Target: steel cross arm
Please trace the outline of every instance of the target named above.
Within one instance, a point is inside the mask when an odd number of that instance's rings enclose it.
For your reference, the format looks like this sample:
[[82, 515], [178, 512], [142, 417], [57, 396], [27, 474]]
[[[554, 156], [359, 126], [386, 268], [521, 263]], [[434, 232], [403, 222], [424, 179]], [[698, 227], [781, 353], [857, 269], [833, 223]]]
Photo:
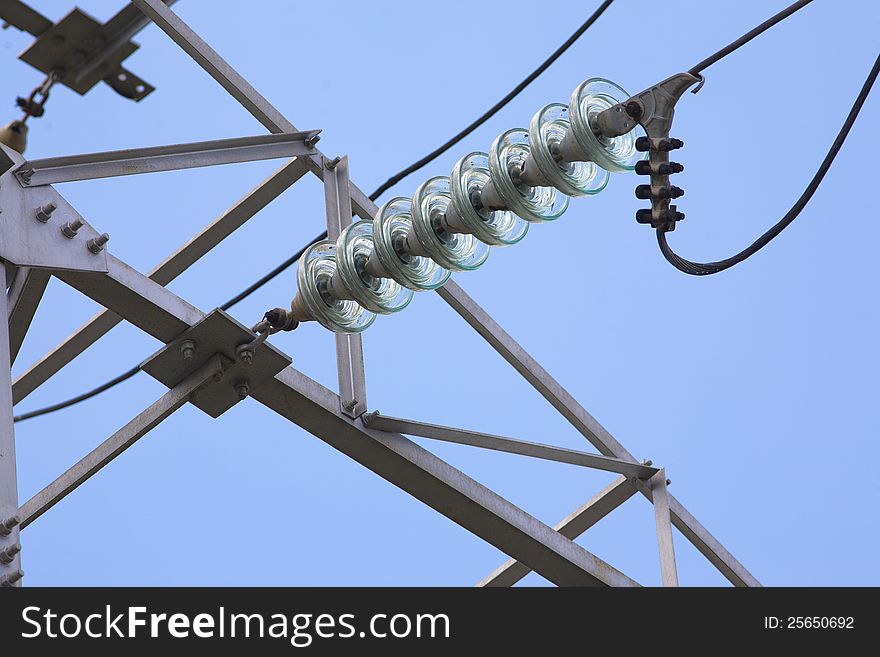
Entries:
[[7, 306], [9, 328], [10, 360], [14, 363], [49, 281], [51, 275], [50, 271], [25, 267], [19, 267], [16, 272], [8, 293]]
[[[471, 299], [451, 280], [437, 292], [452, 306], [589, 440], [605, 455], [632, 461], [637, 460], [619, 443], [556, 382]], [[295, 131], [295, 127], [183, 21], [159, 0], [131, 0], [246, 109], [271, 132]], [[670, 494], [670, 508], [674, 525], [735, 585], [760, 586], [759, 582]], [[375, 215], [377, 207], [356, 185], [350, 184], [353, 209], [363, 219], [371, 220]], [[318, 174], [323, 171], [323, 157], [319, 152], [309, 158], [311, 172]], [[642, 487], [641, 492], [650, 498], [650, 490]]]
[[[562, 585], [594, 585], [633, 586], [637, 583], [552, 529], [403, 436], [368, 430], [357, 420], [348, 418], [340, 412], [339, 396], [290, 367], [252, 392], [254, 398], [323, 440], [498, 548], [528, 565], [552, 582]], [[98, 302], [109, 307], [142, 330], [167, 343], [203, 318], [205, 314], [112, 256], [108, 258], [108, 273], [62, 272], [59, 278]]]
[[[587, 502], [554, 526], [554, 529], [572, 541], [585, 532], [600, 520], [633, 496], [637, 491], [630, 478], [621, 477], [602, 490]], [[504, 564], [478, 583], [476, 587], [511, 587], [529, 574], [531, 569], [519, 561], [511, 560]]]
[[221, 358], [217, 355], [186, 379], [160, 397], [159, 399], [139, 414], [50, 484], [35, 495], [19, 509], [22, 530], [99, 471], [187, 402], [193, 393], [217, 374], [222, 372]]
[[658, 472], [658, 468], [619, 459], [544, 444], [512, 439], [494, 435], [421, 422], [384, 416], [375, 411], [364, 416], [364, 423], [372, 429], [394, 432], [515, 454], [613, 472], [644, 480], [649, 479]]
[[[287, 163], [266, 179], [150, 272], [148, 278], [163, 286], [168, 284], [235, 231], [297, 181], [307, 172], [306, 159], [296, 158]], [[16, 405], [123, 320], [109, 309], [98, 313], [15, 380], [13, 384], [13, 400]]]
[[320, 131], [308, 131], [246, 137], [144, 148], [140, 148], [33, 160], [24, 162], [15, 173], [22, 186], [38, 186], [67, 182], [210, 166], [314, 154], [314, 145], [309, 143]]
[[[600, 453], [636, 463], [635, 458], [542, 367], [468, 295], [451, 279], [437, 293], [469, 324], [580, 432]], [[669, 504], [673, 525], [733, 584], [739, 586], [760, 586], [758, 580], [701, 524], [670, 494]], [[651, 489], [647, 484], [639, 482], [639, 489], [648, 499], [652, 499]]]

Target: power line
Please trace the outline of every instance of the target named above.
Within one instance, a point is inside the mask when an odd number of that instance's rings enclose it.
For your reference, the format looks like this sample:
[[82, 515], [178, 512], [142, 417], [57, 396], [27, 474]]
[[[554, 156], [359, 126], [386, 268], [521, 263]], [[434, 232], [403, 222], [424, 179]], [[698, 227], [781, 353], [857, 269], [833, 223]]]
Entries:
[[[368, 196], [373, 202], [383, 193], [409, 175], [422, 168], [457, 144], [492, 117], [536, 79], [582, 36], [613, 2], [613, 0], [605, 0], [598, 8], [572, 35], [529, 75], [518, 84], [505, 96], [473, 122], [438, 148], [388, 179]], [[91, 390], [59, 403], [14, 416], [14, 423], [61, 410], [87, 400], [129, 379], [140, 371], [140, 367], [135, 367]], [[246, 298], [296, 263], [310, 246], [327, 238], [328, 232], [324, 231], [299, 250], [262, 277], [220, 306], [221, 310], [227, 310]]]
[[690, 73], [696, 75], [721, 59], [730, 54], [768, 29], [791, 15], [811, 2], [813, 0], [799, 0], [723, 48], [700, 62], [690, 69]]
[[657, 238], [662, 253], [671, 264], [685, 273], [697, 276], [715, 274], [741, 262], [765, 246], [795, 220], [813, 196], [834, 161], [853, 125], [880, 71], [880, 54], [868, 75], [843, 125], [816, 173], [800, 197], [784, 217], [748, 247], [737, 254], [724, 260], [707, 263], [698, 263], [687, 260], [674, 253], [667, 242], [665, 232], [661, 229], [657, 229]]

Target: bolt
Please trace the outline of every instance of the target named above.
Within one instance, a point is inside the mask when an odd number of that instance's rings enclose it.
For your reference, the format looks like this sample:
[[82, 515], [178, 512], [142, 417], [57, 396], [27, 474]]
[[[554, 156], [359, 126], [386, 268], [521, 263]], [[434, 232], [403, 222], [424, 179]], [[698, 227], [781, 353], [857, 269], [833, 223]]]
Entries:
[[194, 356], [196, 348], [196, 342], [190, 339], [186, 339], [181, 342], [180, 348], [180, 352], [182, 356], [185, 361], [191, 361]]
[[250, 389], [249, 380], [241, 378], [243, 379], [238, 379], [234, 382], [233, 386], [237, 393], [240, 400], [244, 400], [249, 394]]
[[103, 250], [110, 237], [106, 232], [97, 237], [89, 239], [87, 243], [87, 247], [90, 252], [97, 255]]
[[50, 202], [37, 208], [35, 212], [36, 218], [41, 222], [45, 223], [49, 220], [51, 215], [57, 208], [56, 202]]
[[646, 459], [642, 461], [643, 465], [644, 465], [649, 467], [653, 465], [653, 464], [652, 460], [648, 459]]
[[329, 170], [334, 170], [341, 160], [341, 157], [337, 156], [331, 160], [325, 160], [325, 167]]
[[0, 578], [0, 587], [10, 587], [23, 578], [24, 572], [20, 569], [16, 571]]
[[241, 360], [244, 364], [248, 366], [252, 364], [254, 359], [254, 355], [253, 351], [249, 349], [245, 349], [240, 352], [239, 356]]
[[666, 479], [666, 484], [667, 486], [671, 485], [672, 481], [671, 479]]
[[68, 222], [63, 226], [62, 225], [61, 231], [66, 238], [73, 239], [79, 230], [85, 223], [80, 219], [78, 218]]
[[344, 402], [342, 407], [347, 411], [353, 411], [359, 402], [355, 399], [351, 399]]
[[21, 550], [21, 546], [18, 542], [0, 551], [0, 563], [8, 565], [13, 562], [15, 557]]
[[213, 375], [213, 381], [219, 383], [222, 379], [223, 378], [223, 374], [220, 370]]
[[0, 537], [8, 536], [16, 526], [20, 524], [21, 520], [20, 516], [16, 514], [1, 522], [0, 523]]
[[632, 118], [637, 119], [642, 115], [642, 109], [641, 104], [635, 101], [631, 101], [626, 104], [624, 109], [628, 115]]
[[319, 134], [315, 134], [305, 140], [305, 144], [310, 147], [313, 147], [320, 139], [321, 138]]

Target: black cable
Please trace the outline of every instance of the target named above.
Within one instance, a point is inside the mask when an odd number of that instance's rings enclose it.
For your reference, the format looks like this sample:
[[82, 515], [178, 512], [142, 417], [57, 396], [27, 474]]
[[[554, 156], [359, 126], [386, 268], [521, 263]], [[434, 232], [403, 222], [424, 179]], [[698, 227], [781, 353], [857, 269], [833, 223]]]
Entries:
[[14, 416], [14, 422], [18, 422], [61, 410], [93, 397], [127, 380], [132, 377], [140, 371], [140, 367], [136, 366], [120, 375], [89, 391], [67, 400], [42, 408]]
[[[511, 91], [476, 120], [441, 146], [408, 167], [391, 177], [368, 197], [374, 201], [391, 187], [407, 176], [428, 164], [465, 138], [500, 110], [531, 83], [564, 53], [599, 17], [612, 4], [613, 0], [604, 0], [597, 10], [553, 53], [537, 68]], [[139, 367], [135, 367], [123, 374], [89, 391], [57, 404], [14, 416], [14, 423], [70, 407], [93, 397], [132, 377], [139, 371]], [[309, 247], [318, 242], [327, 238], [327, 230], [319, 235], [275, 268], [220, 306], [223, 311], [227, 310], [241, 301], [272, 280], [298, 261]]]
[[880, 71], [880, 54], [873, 65], [843, 125], [816, 173], [802, 194], [784, 217], [748, 247], [737, 254], [724, 260], [706, 263], [698, 263], [687, 260], [674, 253], [666, 240], [665, 232], [661, 229], [657, 229], [657, 238], [661, 251], [666, 259], [678, 269], [688, 274], [700, 276], [714, 274], [734, 266], [752, 255], [765, 246], [795, 220], [813, 196], [835, 159], [851, 129]]
[[690, 69], [690, 73], [697, 76], [702, 71], [739, 48], [759, 35], [805, 6], [813, 0], [799, 0], [736, 40], [702, 61]]
[[505, 96], [481, 116], [438, 148], [386, 180], [374, 193], [377, 197], [409, 175], [423, 167], [458, 143], [492, 117], [522, 91], [563, 54], [601, 15], [611, 5], [613, 0], [605, 0], [593, 14], [548, 58]]

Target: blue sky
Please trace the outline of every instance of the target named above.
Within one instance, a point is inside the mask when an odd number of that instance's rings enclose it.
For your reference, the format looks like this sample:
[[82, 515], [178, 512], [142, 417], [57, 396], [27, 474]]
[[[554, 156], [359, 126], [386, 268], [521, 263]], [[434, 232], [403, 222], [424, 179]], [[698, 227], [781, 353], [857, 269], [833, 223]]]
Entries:
[[[519, 245], [493, 252], [483, 269], [454, 278], [636, 456], [666, 467], [673, 493], [766, 585], [879, 585], [877, 550], [880, 482], [874, 468], [858, 469], [880, 459], [876, 405], [879, 315], [876, 295], [877, 195], [872, 193], [880, 100], [875, 90], [821, 189], [796, 223], [761, 253], [726, 273], [700, 279], [681, 274], [662, 259], [651, 230], [634, 221], [636, 175], [615, 175], [601, 195], [574, 201], [559, 222], [535, 226]], [[188, 405], [24, 532], [22, 561], [29, 585], [472, 585], [506, 559], [494, 548], [257, 403], [246, 400], [215, 421]], [[181, 0], [176, 11], [300, 129], [324, 129], [320, 146], [327, 155], [349, 154], [352, 178], [367, 192], [462, 128], [531, 71], [599, 5], [565, 0], [539, 8], [527, 2], [263, 2], [243, 12], [238, 2]], [[687, 167], [675, 180], [688, 194], [678, 203], [688, 217], [669, 238], [676, 251], [693, 260], [721, 259], [741, 249], [785, 213], [806, 185], [836, 134], [876, 55], [879, 4], [851, 0], [815, 3], [707, 71], [705, 88], [678, 104], [673, 134], [687, 142], [675, 157]], [[582, 449], [590, 445], [434, 294], [422, 293], [403, 313], [379, 319], [364, 335], [369, 408], [390, 414]], [[694, 64], [782, 8], [788, 2], [663, 2], [663, 16], [647, 2], [617, 0], [593, 28], [536, 82], [464, 142], [383, 196], [410, 195], [428, 176], [448, 175], [459, 156], [487, 148], [498, 132], [527, 123], [546, 102], [564, 102], [582, 79], [603, 75], [634, 92]], [[158, 88], [140, 104], [129, 103], [101, 84], [85, 97], [57, 87], [42, 119], [32, 121], [29, 158], [259, 134], [264, 129], [153, 25], [135, 38], [142, 46], [125, 65]], [[282, 164], [275, 161], [60, 185], [59, 191], [99, 230], [111, 233], [111, 252], [146, 272]], [[205, 311], [222, 303], [323, 229], [321, 184], [305, 177], [169, 287]], [[20, 496], [23, 502], [164, 392], [162, 385], [144, 374], [72, 409], [16, 425]], [[551, 525], [614, 478], [602, 472], [420, 440], [429, 449]], [[577, 541], [645, 585], [660, 582], [652, 508], [638, 495]], [[123, 324], [18, 406], [19, 412], [67, 398], [136, 364], [161, 347], [155, 339]], [[18, 374], [97, 311], [96, 304], [53, 279], [13, 371]], [[330, 388], [336, 385], [332, 335], [314, 323], [272, 339], [302, 371]], [[2, 88], [9, 103], [41, 82], [41, 74], [15, 59], [31, 37], [12, 29], [0, 33]], [[231, 311], [248, 326], [296, 293], [292, 269]], [[687, 585], [719, 585], [725, 580], [677, 533], [680, 580]], [[79, 0], [80, 7], [104, 21], [123, 5], [121, 0]], [[54, 21], [70, 10], [68, 0], [32, 2]], [[648, 31], [665, 24], [669, 37], [652, 43]], [[533, 573], [524, 584], [547, 583]]]

